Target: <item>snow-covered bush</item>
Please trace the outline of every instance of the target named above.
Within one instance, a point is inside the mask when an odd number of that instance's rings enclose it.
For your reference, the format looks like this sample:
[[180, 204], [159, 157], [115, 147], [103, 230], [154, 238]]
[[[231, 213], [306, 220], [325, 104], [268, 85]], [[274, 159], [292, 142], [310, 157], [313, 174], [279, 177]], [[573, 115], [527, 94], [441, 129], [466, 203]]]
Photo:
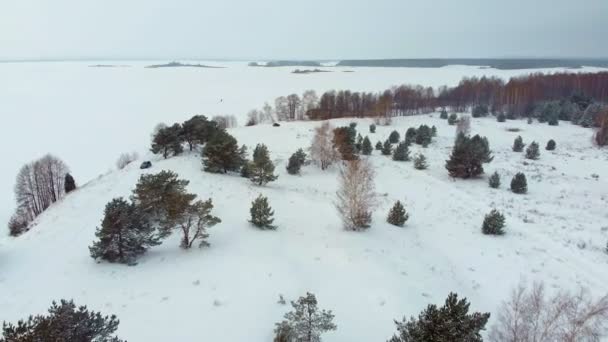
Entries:
[[490, 176], [489, 181], [489, 186], [492, 188], [499, 188], [500, 184], [500, 175], [496, 172], [495, 172]]
[[538, 142], [537, 144], [534, 140], [527, 148], [526, 151], [526, 155], [525, 155], [527, 159], [536, 160], [540, 157], [540, 152]]
[[519, 172], [512, 179], [510, 187], [512, 192], [518, 194], [523, 194], [527, 193], [527, 182], [526, 177], [524, 173]]
[[250, 210], [251, 217], [249, 222], [255, 226], [262, 229], [276, 229], [276, 225], [273, 225], [274, 219], [274, 212], [270, 206], [268, 202], [268, 198], [263, 196], [260, 194], [252, 203]]
[[482, 233], [488, 235], [503, 235], [504, 233], [505, 217], [498, 210], [494, 209], [490, 213], [485, 216], [482, 226]]
[[392, 208], [390, 210], [387, 218], [387, 222], [393, 225], [397, 226], [402, 227], [404, 224], [409, 218], [409, 216], [403, 205], [400, 201], [396, 201]]

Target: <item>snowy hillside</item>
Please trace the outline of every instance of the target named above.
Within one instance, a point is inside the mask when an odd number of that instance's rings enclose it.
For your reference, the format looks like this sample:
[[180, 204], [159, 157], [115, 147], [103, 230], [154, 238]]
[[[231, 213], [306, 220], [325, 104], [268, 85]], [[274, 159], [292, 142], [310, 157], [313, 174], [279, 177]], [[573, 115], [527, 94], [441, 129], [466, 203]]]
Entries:
[[[31, 231], [18, 238], [0, 238], [0, 320], [14, 321], [30, 314], [45, 311], [52, 299], [71, 298], [96, 310], [117, 315], [121, 322], [117, 335], [130, 341], [271, 341], [274, 326], [291, 307], [276, 303], [280, 294], [291, 301], [310, 291], [316, 294], [321, 308], [333, 309], [338, 330], [324, 335], [324, 342], [384, 341], [396, 331], [392, 320], [417, 314], [429, 303], [442, 303], [450, 290], [469, 298], [474, 310], [494, 312], [520, 280], [544, 280], [550, 289], [575, 289], [583, 285], [599, 296], [608, 292], [608, 256], [604, 251], [608, 237], [608, 153], [591, 146], [591, 130], [565, 123], [555, 127], [520, 120], [498, 123], [492, 118], [472, 119], [472, 132], [487, 136], [495, 158], [485, 166], [486, 176], [473, 180], [452, 180], [443, 167], [454, 143], [455, 129], [436, 114], [397, 118], [391, 127], [379, 127], [374, 135], [367, 132], [371, 120], [333, 120], [334, 127], [356, 121], [358, 131], [375, 142], [385, 140], [394, 128], [403, 136], [408, 126], [435, 125], [439, 134], [427, 149], [413, 144], [411, 153], [423, 152], [428, 158], [429, 170], [416, 170], [411, 162], [398, 163], [374, 150], [370, 159], [376, 170], [376, 188], [380, 198], [371, 229], [364, 232], [345, 232], [333, 204], [337, 187], [337, 168], [322, 171], [313, 165], [304, 167], [301, 176], [290, 176], [285, 170], [287, 159], [297, 148], [308, 148], [317, 122], [288, 122], [277, 128], [265, 125], [229, 130], [238, 140], [252, 148], [257, 143], [266, 143], [277, 166], [278, 180], [260, 188], [240, 176], [203, 173], [199, 152], [163, 160], [151, 155], [153, 166], [148, 172], [172, 170], [191, 182], [187, 190], [214, 201], [214, 212], [223, 222], [209, 230], [211, 247], [186, 251], [180, 249], [177, 234], [152, 249], [134, 267], [95, 262], [87, 251], [102, 217], [105, 204], [116, 196], [128, 197], [142, 172], [138, 167], [141, 160], [120, 171], [111, 172], [92, 180], [42, 214]], [[260, 231], [247, 223], [250, 203], [260, 193], [267, 196], [274, 210], [278, 231]], [[506, 235], [497, 237], [480, 234], [483, 217], [494, 207], [506, 214]], [[510, 150], [515, 136], [521, 135], [526, 143], [539, 141], [542, 157], [534, 162]], [[388, 210], [395, 200], [403, 200], [411, 218], [402, 229], [385, 223]], [[517, 171], [527, 174], [529, 194], [519, 196], [508, 191], [508, 183]], [[488, 188], [487, 175], [495, 171], [501, 174], [502, 184], [499, 189]], [[544, 151], [544, 146], [551, 137], [558, 143], [556, 151]], [[521, 128], [520, 133], [509, 132], [505, 128]]]

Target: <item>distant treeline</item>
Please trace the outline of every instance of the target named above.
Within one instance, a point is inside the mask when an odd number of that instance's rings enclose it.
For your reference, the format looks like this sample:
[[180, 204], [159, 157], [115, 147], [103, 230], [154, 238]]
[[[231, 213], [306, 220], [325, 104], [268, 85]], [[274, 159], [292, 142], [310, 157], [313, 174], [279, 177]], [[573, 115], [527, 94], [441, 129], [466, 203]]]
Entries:
[[604, 67], [608, 67], [608, 59], [474, 59], [462, 58], [460, 59], [388, 59], [354, 60], [344, 60], [339, 62], [337, 66], [360, 67], [411, 67], [434, 68], [452, 65], [485, 66], [493, 68], [506, 70], [513, 69], [555, 68], [579, 68], [583, 66]]

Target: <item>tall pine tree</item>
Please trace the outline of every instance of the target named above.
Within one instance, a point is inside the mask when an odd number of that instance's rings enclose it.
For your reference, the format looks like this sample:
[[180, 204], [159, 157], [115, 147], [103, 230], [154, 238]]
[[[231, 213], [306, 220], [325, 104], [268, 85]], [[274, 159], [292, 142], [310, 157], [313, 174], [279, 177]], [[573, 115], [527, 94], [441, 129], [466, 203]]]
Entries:
[[250, 170], [251, 174], [249, 178], [252, 182], [258, 185], [262, 185], [275, 180], [279, 177], [273, 174], [275, 167], [270, 159], [268, 150], [265, 144], [258, 144], [255, 149], [253, 153], [253, 160]]

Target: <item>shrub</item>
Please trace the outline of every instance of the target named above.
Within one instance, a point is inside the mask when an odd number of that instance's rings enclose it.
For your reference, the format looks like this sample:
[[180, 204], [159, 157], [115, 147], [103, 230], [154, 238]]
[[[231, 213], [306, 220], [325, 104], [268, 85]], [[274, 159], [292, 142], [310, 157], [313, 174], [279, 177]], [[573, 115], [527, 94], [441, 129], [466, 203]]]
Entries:
[[546, 150], [553, 151], [551, 150], [555, 150], [556, 146], [556, 142], [552, 139], [551, 139], [547, 142], [546, 149]]
[[503, 235], [504, 231], [505, 219], [503, 215], [494, 208], [490, 213], [485, 216], [482, 227], [482, 233], [488, 235]]
[[117, 342], [123, 342], [119, 338], [113, 335], [118, 327], [119, 321], [115, 315], [103, 316], [100, 312], [89, 311], [86, 306], [76, 307], [73, 301], [61, 300], [59, 304], [53, 302], [46, 315], [29, 316], [28, 320], [19, 320], [16, 325], [5, 322], [2, 328], [2, 337], [0, 341], [13, 342], [38, 342], [49, 341], [64, 342], [72, 341]]
[[416, 140], [417, 132], [416, 128], [411, 127], [407, 129], [405, 136], [405, 142], [409, 145], [415, 142]]
[[451, 177], [466, 178], [474, 177], [483, 173], [483, 168], [482, 164], [490, 162], [493, 160], [487, 138], [476, 135], [472, 138], [464, 135], [465, 134], [459, 134], [455, 142], [450, 158], [446, 163], [446, 167]]
[[499, 188], [500, 184], [500, 177], [498, 173], [496, 172], [495, 172], [490, 176], [489, 181], [489, 186], [492, 188]]
[[383, 145], [381, 141], [378, 141], [375, 146], [376, 151], [377, 150], [381, 150], [383, 149]]
[[472, 112], [472, 116], [475, 118], [483, 117], [488, 115], [489, 114], [489, 110], [487, 105], [481, 104], [473, 107]]
[[431, 143], [433, 134], [431, 128], [426, 125], [421, 125], [416, 131], [416, 135], [415, 140], [416, 144], [423, 145], [421, 146], [426, 147]]
[[506, 118], [507, 119], [505, 114], [501, 112], [497, 116], [497, 122], [506, 122]]
[[371, 133], [375, 133], [376, 131], [376, 126], [375, 124], [371, 124], [369, 127], [369, 132]]
[[538, 143], [537, 143], [533, 141], [527, 148], [526, 151], [526, 157], [527, 159], [536, 160], [539, 158], [540, 154], [539, 147]]
[[392, 131], [390, 134], [388, 139], [391, 144], [394, 144], [399, 142], [400, 138], [400, 134], [396, 131]]
[[458, 118], [457, 114], [453, 113], [449, 115], [448, 120], [448, 124], [450, 125], [454, 125], [458, 122]]
[[396, 201], [394, 205], [390, 210], [387, 218], [387, 222], [393, 225], [397, 226], [402, 227], [404, 224], [409, 218], [409, 216], [404, 207], [400, 201]]
[[518, 172], [513, 178], [511, 182], [511, 191], [514, 193], [519, 194], [523, 194], [527, 193], [527, 182], [525, 174]]
[[522, 152], [525, 145], [521, 136], [515, 137], [512, 149], [515, 152]]
[[383, 145], [381, 151], [382, 155], [387, 155], [387, 156], [392, 154], [392, 146], [389, 140], [386, 140]]
[[446, 109], [442, 109], [440, 113], [440, 118], [443, 119], [447, 120], [448, 118], [448, 113]]
[[443, 307], [438, 308], [435, 304], [430, 305], [423, 311], [419, 315], [417, 319], [412, 316], [408, 322], [404, 317], [402, 322], [395, 321], [398, 332], [388, 342], [428, 342], [432, 341], [459, 342], [482, 342], [483, 340], [480, 333], [485, 327], [490, 316], [490, 313], [482, 313], [476, 312], [468, 314], [470, 305], [466, 298], [459, 300], [457, 294], [451, 292], [447, 298]]
[[414, 167], [419, 170], [423, 170], [428, 168], [428, 164], [426, 160], [426, 158], [423, 154], [419, 154], [415, 157], [414, 162]]
[[267, 197], [260, 195], [252, 202], [250, 212], [251, 218], [249, 222], [255, 226], [262, 229], [268, 229], [273, 230], [277, 228], [273, 223], [274, 221], [274, 212], [270, 206]]
[[404, 142], [400, 142], [395, 149], [393, 155], [393, 160], [398, 161], [409, 161], [410, 157], [408, 145]]
[[64, 180], [64, 189], [66, 194], [71, 192], [75, 190], [77, 186], [76, 187], [76, 183], [74, 179], [71, 175], [70, 173], [66, 173]]

